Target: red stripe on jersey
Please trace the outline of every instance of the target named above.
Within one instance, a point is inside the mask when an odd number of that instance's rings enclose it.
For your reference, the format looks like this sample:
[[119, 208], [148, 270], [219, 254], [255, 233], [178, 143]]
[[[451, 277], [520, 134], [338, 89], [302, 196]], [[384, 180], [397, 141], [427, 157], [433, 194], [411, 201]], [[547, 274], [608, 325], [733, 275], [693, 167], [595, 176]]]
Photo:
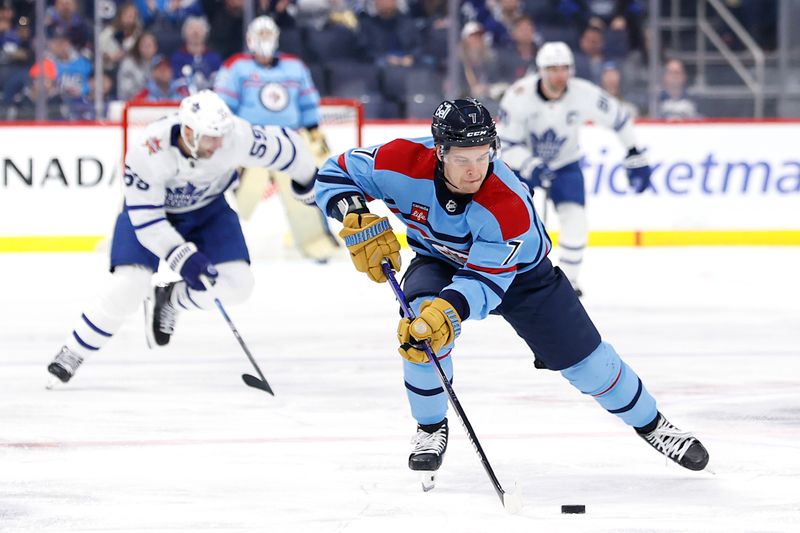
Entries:
[[345, 158], [345, 154], [343, 153], [339, 155], [337, 162], [338, 166], [346, 173], [348, 172], [347, 170]]
[[495, 174], [491, 174], [484, 182], [478, 192], [473, 196], [473, 200], [488, 210], [498, 222], [504, 241], [519, 236], [530, 230], [531, 218], [522, 199], [513, 191]]
[[491, 274], [498, 274], [515, 271], [517, 268], [516, 264], [511, 266], [499, 268], [485, 267], [468, 263], [465, 266], [474, 270]]
[[420, 179], [433, 180], [436, 166], [436, 158], [434, 149], [405, 139], [397, 139], [381, 146], [377, 153], [374, 166], [375, 170], [387, 170], [399, 173], [414, 179]]
[[406, 226], [417, 231], [423, 235], [424, 236], [429, 238], [429, 236], [424, 230], [417, 226], [406, 222]]
[[223, 63], [223, 67], [229, 68], [235, 63], [240, 60], [252, 60], [253, 58], [252, 54], [242, 53], [236, 53], [231, 56]]
[[608, 388], [601, 392], [596, 394], [591, 395], [595, 397], [601, 396], [609, 391], [616, 385], [620, 378], [622, 370], [622, 368], [620, 368], [620, 370], [614, 381]]

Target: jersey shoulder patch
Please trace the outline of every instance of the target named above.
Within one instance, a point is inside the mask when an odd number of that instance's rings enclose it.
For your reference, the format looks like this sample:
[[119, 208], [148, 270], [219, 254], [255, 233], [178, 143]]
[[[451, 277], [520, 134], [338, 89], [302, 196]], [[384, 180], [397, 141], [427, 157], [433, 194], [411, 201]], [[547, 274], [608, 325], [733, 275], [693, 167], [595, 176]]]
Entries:
[[492, 173], [486, 179], [479, 190], [473, 197], [473, 201], [479, 204], [490, 212], [496, 219], [500, 227], [503, 239], [508, 240], [521, 235], [529, 230], [531, 222], [531, 217], [521, 197], [504, 183], [496, 174]]
[[236, 63], [241, 61], [252, 60], [253, 58], [252, 54], [242, 53], [236, 53], [228, 58], [223, 64], [223, 67], [228, 68], [232, 67]]
[[433, 180], [436, 167], [436, 161], [435, 150], [419, 143], [405, 139], [396, 139], [385, 144], [378, 149], [374, 166], [375, 170], [386, 170], [399, 173], [414, 179], [422, 179]]

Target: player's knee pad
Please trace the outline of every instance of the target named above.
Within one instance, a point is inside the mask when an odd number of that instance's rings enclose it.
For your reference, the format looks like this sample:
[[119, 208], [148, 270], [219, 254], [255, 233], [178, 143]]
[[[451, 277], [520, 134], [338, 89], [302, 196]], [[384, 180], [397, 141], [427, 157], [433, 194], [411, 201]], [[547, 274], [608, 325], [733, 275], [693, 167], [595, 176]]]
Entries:
[[562, 375], [569, 380], [571, 384], [583, 393], [592, 395], [602, 391], [611, 385], [621, 369], [622, 362], [619, 356], [610, 344], [602, 342], [595, 350], [580, 362], [561, 371]]
[[115, 268], [112, 278], [107, 288], [102, 294], [98, 302], [101, 312], [108, 316], [123, 317], [135, 312], [147, 296], [151, 288], [151, 281], [153, 273], [149, 268], [138, 265], [123, 265]]
[[234, 304], [242, 303], [248, 299], [254, 288], [255, 280], [250, 267], [245, 261], [231, 261], [216, 265], [219, 273], [214, 289], [218, 298], [227, 303]]
[[588, 227], [585, 209], [585, 206], [572, 202], [564, 202], [556, 206], [556, 211], [558, 215], [560, 228], [559, 231], [559, 243], [563, 246], [568, 246], [574, 248], [580, 247], [581, 249], [587, 244]]

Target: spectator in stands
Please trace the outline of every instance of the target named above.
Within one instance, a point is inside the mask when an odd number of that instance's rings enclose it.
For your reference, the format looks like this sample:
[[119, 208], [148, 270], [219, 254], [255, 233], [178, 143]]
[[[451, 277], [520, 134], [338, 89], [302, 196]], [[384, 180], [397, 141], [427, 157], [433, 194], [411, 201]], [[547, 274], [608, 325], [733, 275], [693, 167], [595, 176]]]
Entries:
[[589, 25], [585, 28], [581, 36], [579, 44], [579, 49], [575, 54], [575, 64], [576, 76], [586, 79], [594, 83], [599, 85], [602, 66], [607, 60], [603, 52], [604, 42], [604, 34], [602, 29], [596, 26]]
[[63, 108], [61, 94], [56, 84], [57, 74], [56, 62], [46, 57], [42, 62], [34, 64], [28, 71], [30, 82], [24, 86], [11, 98], [6, 116], [7, 120], [29, 119], [34, 117], [35, 104], [39, 93], [39, 80], [41, 80], [45, 91], [47, 114], [47, 118], [51, 120], [59, 120], [63, 118], [62, 112]]
[[474, 21], [465, 23], [461, 35], [461, 56], [463, 71], [462, 85], [464, 88], [463, 95], [478, 99], [492, 111], [497, 110], [497, 103], [492, 104], [490, 100], [497, 101], [502, 94], [502, 92], [509, 84], [500, 84], [496, 64], [496, 56], [481, 25]]
[[497, 58], [499, 76], [504, 82], [512, 83], [523, 76], [530, 70], [535, 68], [535, 59], [538, 48], [538, 38], [533, 20], [526, 16], [521, 16], [513, 21], [511, 28], [511, 43], [498, 51]]
[[177, 28], [181, 26], [186, 18], [190, 16], [203, 16], [202, 4], [197, 0], [135, 0], [137, 6], [144, 25], [149, 28], [154, 24], [158, 24], [160, 20], [168, 21], [172, 27]]
[[130, 52], [136, 43], [142, 31], [142, 24], [138, 10], [135, 4], [129, 2], [124, 4], [117, 10], [117, 14], [111, 23], [102, 30], [99, 36], [99, 47], [103, 57], [103, 69], [107, 72], [115, 72], [125, 55]]
[[449, 27], [451, 22], [448, 16], [448, 0], [421, 0], [410, 5], [409, 16], [416, 22], [422, 44], [419, 59], [421, 64], [443, 71], [446, 67], [448, 50], [447, 43]]
[[89, 79], [93, 70], [92, 64], [83, 56], [78, 54], [64, 28], [59, 26], [52, 26], [50, 32], [48, 43], [48, 50], [57, 67], [57, 74], [56, 85], [64, 98], [78, 98], [87, 95], [89, 90]]
[[[295, 14], [297, 10], [297, 6], [290, 0], [258, 0], [256, 7], [255, 16], [266, 15], [272, 18], [280, 30], [292, 28], [298, 25], [295, 19]], [[296, 4], [300, 4], [300, 0], [297, 0]], [[328, 0], [324, 0], [326, 4]]]
[[616, 64], [612, 62], [607, 62], [602, 66], [601, 81], [600, 86], [607, 92], [619, 100], [622, 107], [632, 119], [638, 118], [640, 114], [639, 110], [636, 105], [626, 99], [622, 94], [621, 73]]
[[[643, 53], [645, 49], [644, 29], [643, 29], [645, 9], [642, 0], [588, 0], [589, 24], [600, 25], [612, 32], [619, 32], [627, 42], [625, 47], [630, 50], [638, 50]], [[610, 55], [615, 55], [607, 50]]]
[[48, 34], [58, 31], [66, 35], [75, 51], [85, 56], [90, 57], [93, 37], [90, 25], [78, 11], [76, 0], [55, 0], [54, 5], [46, 10], [45, 15], [45, 27]]
[[80, 97], [65, 99], [63, 110], [65, 119], [72, 121], [101, 119], [107, 117], [108, 101], [108, 96], [112, 87], [112, 80], [110, 76], [104, 72], [101, 77], [102, 81], [102, 102], [100, 116], [97, 115], [95, 105], [95, 78], [93, 75], [89, 80], [89, 93]]
[[381, 65], [408, 67], [414, 65], [420, 40], [416, 26], [411, 18], [399, 11], [398, 0], [374, 0], [374, 15], [365, 15], [361, 17], [360, 23], [366, 45], [367, 52], [375, 62]]
[[189, 93], [212, 88], [214, 77], [222, 64], [222, 57], [215, 51], [208, 49], [206, 43], [210, 28], [205, 17], [188, 17], [185, 21], [182, 28], [182, 34], [184, 41], [184, 47], [173, 54], [171, 59], [174, 77], [186, 86]]
[[117, 98], [128, 101], [144, 89], [150, 76], [152, 61], [158, 52], [158, 44], [155, 37], [152, 33], [145, 31], [140, 35], [132, 49], [121, 62], [117, 77]]
[[215, 29], [211, 34], [209, 46], [220, 54], [223, 60], [243, 50], [243, 12], [244, 0], [224, 0], [223, 5], [218, 7], [211, 18], [211, 27]]
[[659, 97], [657, 112], [657, 117], [669, 120], [677, 120], [701, 118], [696, 104], [689, 96], [686, 88], [687, 82], [687, 77], [683, 61], [676, 59], [671, 59], [666, 63], [662, 80], [662, 90]]
[[521, 0], [495, 0], [490, 5], [491, 10], [493, 17], [497, 24], [493, 26], [485, 26], [485, 30], [491, 35], [492, 45], [496, 48], [504, 46], [510, 43], [511, 39], [511, 32], [514, 21], [524, 14], [521, 2]]
[[150, 78], [147, 82], [145, 88], [132, 99], [139, 101], [176, 101], [181, 99], [189, 94], [184, 85], [173, 79], [173, 70], [171, 62], [164, 56], [159, 54], [154, 57], [151, 62]]

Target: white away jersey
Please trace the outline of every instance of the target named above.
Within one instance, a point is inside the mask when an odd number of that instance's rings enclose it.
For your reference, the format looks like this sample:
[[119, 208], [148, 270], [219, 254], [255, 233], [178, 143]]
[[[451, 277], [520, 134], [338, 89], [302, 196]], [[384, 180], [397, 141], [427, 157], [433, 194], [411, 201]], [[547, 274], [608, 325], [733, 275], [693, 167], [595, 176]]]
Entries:
[[565, 94], [559, 100], [545, 100], [538, 90], [539, 75], [528, 75], [515, 82], [506, 92], [500, 103], [500, 112], [497, 126], [502, 148], [502, 158], [513, 170], [519, 170], [532, 157], [541, 159], [552, 171], [579, 160], [578, 132], [580, 125], [588, 121], [614, 130], [627, 150], [635, 146], [635, 141], [632, 124], [633, 120], [619, 101], [597, 86], [581, 78], [570, 78]]
[[190, 212], [208, 205], [239, 179], [238, 167], [264, 167], [286, 172], [301, 184], [310, 182], [316, 170], [313, 159], [306, 146], [296, 132], [285, 128], [265, 126], [252, 126], [240, 117], [233, 117], [234, 130], [225, 138], [221, 147], [209, 159], [194, 159], [186, 156], [179, 150], [180, 126], [177, 113], [148, 125], [130, 149], [125, 159], [124, 188], [125, 206], [140, 242], [159, 257], [163, 258], [184, 240], [167, 219], [166, 214]]

